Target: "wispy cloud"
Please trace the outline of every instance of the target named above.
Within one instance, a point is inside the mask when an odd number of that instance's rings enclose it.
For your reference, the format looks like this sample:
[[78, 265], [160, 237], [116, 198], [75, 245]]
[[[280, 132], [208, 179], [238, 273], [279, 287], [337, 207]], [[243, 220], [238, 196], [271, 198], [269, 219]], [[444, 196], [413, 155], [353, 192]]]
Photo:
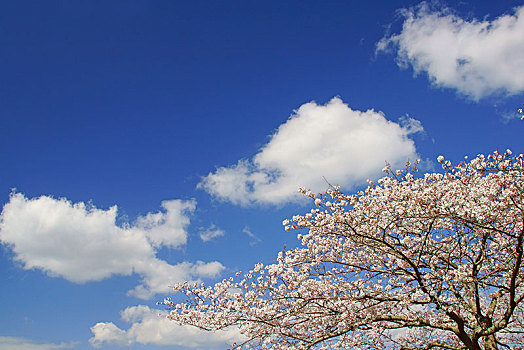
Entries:
[[200, 233], [199, 236], [203, 242], [208, 242], [218, 237], [224, 236], [225, 232], [221, 229], [217, 228], [214, 224], [209, 227]]
[[426, 72], [433, 84], [440, 87], [452, 88], [475, 100], [497, 93], [512, 95], [524, 92], [524, 66], [522, 58], [524, 57], [524, 6], [518, 7], [513, 15], [504, 15], [491, 21], [465, 20], [456, 15], [449, 9], [431, 10], [427, 3], [423, 3], [417, 7], [403, 11], [405, 18], [401, 33], [383, 38], [377, 45], [377, 52], [395, 49], [400, 67], [412, 66], [416, 74]]
[[245, 226], [247, 227], [244, 227], [242, 232], [246, 234], [247, 236], [251, 238], [250, 245], [253, 246], [262, 241], [262, 240], [249, 229], [249, 227]]
[[101, 322], [94, 325], [91, 329], [93, 336], [89, 342], [94, 346], [109, 345], [126, 346], [130, 346], [136, 343], [146, 345], [169, 346], [183, 346], [187, 348], [204, 349], [222, 349], [238, 340], [242, 339], [237, 327], [221, 331], [213, 332], [207, 332], [191, 326], [181, 326], [174, 322], [166, 318], [162, 311], [149, 308], [148, 306], [139, 305], [127, 308], [121, 312], [121, 319], [132, 325], [126, 330], [121, 329], [111, 322]]
[[414, 143], [408, 136], [423, 129], [419, 121], [411, 118], [406, 119], [403, 125], [387, 120], [382, 113], [371, 110], [364, 112], [350, 109], [340, 98], [333, 98], [328, 104], [322, 105], [312, 102], [302, 105], [272, 136], [269, 142], [250, 160], [241, 160], [235, 165], [220, 168], [204, 177], [198, 186], [219, 199], [241, 205], [264, 204], [262, 203], [277, 204], [297, 200], [299, 187], [305, 187], [315, 191], [325, 190], [327, 186], [326, 179], [331, 183], [350, 188], [370, 178], [378, 176], [386, 161], [395, 167], [400, 166], [408, 159], [415, 160], [417, 156]]
[[507, 110], [503, 110], [505, 111], [498, 111], [498, 113], [500, 116], [503, 123], [506, 124], [512, 121], [518, 120], [522, 120], [522, 115], [517, 111]]
[[174, 266], [156, 257], [156, 248], [160, 246], [174, 248], [185, 244], [187, 237], [186, 227], [189, 223], [189, 217], [196, 207], [196, 201], [169, 200], [162, 203], [163, 211], [140, 217], [134, 225], [117, 226], [117, 206], [104, 210], [81, 202], [73, 203], [64, 198], [58, 199], [46, 196], [30, 199], [19, 193], [12, 193], [9, 201], [3, 208], [0, 218], [0, 242], [10, 247], [14, 253], [14, 260], [19, 262], [24, 269], [39, 269], [54, 277], [60, 277], [75, 283], [83, 283], [91, 281], [99, 281], [114, 275], [129, 275], [136, 272], [141, 278], [141, 284], [128, 293], [142, 299], [150, 298], [156, 293], [167, 293], [170, 289], [170, 285], [187, 280], [196, 280], [200, 278], [217, 276], [224, 268], [219, 262], [182, 262]]
[[75, 348], [78, 342], [65, 343], [56, 344], [50, 343], [38, 343], [31, 340], [25, 338], [5, 336], [0, 336], [0, 348], [3, 350], [46, 350], [67, 349], [71, 349]]

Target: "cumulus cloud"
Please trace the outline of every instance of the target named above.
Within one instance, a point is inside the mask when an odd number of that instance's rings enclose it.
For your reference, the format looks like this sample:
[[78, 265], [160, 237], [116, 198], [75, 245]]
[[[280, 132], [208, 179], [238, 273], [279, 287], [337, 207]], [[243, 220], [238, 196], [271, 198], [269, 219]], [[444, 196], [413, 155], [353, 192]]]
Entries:
[[31, 340], [25, 339], [26, 338], [4, 336], [0, 336], [0, 348], [4, 350], [44, 350], [67, 349], [75, 348], [78, 342], [56, 344], [50, 343], [37, 343]]
[[83, 283], [91, 281], [99, 281], [114, 275], [129, 275], [135, 272], [141, 276], [141, 284], [128, 294], [145, 299], [157, 293], [169, 292], [171, 284], [187, 280], [192, 280], [219, 274], [224, 268], [219, 262], [213, 262], [206, 264], [202, 262], [192, 263], [188, 262], [172, 265], [156, 257], [156, 247], [163, 245], [170, 247], [178, 247], [186, 242], [187, 233], [184, 228], [189, 224], [189, 216], [197, 204], [193, 201], [172, 200], [161, 203], [164, 211], [140, 217], [135, 225], [118, 226], [116, 222], [117, 214], [117, 206], [104, 210], [82, 202], [73, 203], [64, 198], [58, 199], [46, 196], [30, 199], [19, 193], [12, 193], [0, 216], [0, 242], [9, 246], [14, 253], [14, 260], [20, 263], [24, 269], [39, 269], [54, 277], [60, 277], [75, 283]]
[[180, 200], [163, 201], [161, 204], [165, 212], [150, 213], [137, 219], [137, 227], [143, 230], [152, 244], [156, 247], [163, 245], [171, 248], [175, 248], [186, 243], [187, 239], [187, 233], [186, 229], [190, 222], [188, 214], [194, 212], [197, 203], [193, 200], [186, 201]]
[[452, 88], [475, 100], [497, 93], [512, 95], [524, 92], [524, 6], [515, 9], [514, 14], [501, 16], [491, 21], [465, 20], [452, 13], [448, 8], [433, 12], [425, 2], [416, 8], [402, 11], [405, 17], [401, 33], [383, 38], [377, 45], [377, 53], [393, 48], [397, 51], [398, 64], [402, 67], [412, 66], [416, 74], [425, 71], [433, 84], [440, 87]]
[[272, 135], [268, 143], [250, 160], [241, 160], [235, 165], [220, 168], [204, 177], [197, 186], [219, 199], [241, 205], [260, 203], [277, 204], [297, 199], [297, 189], [302, 186], [315, 191], [325, 190], [327, 186], [326, 180], [346, 188], [350, 188], [370, 178], [376, 177], [387, 161], [394, 167], [401, 166], [408, 159], [415, 160], [417, 156], [414, 143], [408, 136], [423, 129], [419, 121], [406, 117], [403, 121], [403, 125], [387, 120], [382, 113], [370, 110], [364, 112], [350, 109], [340, 98], [333, 98], [328, 104], [322, 105], [312, 102], [304, 104]]
[[132, 290], [128, 291], [128, 295], [134, 296], [141, 299], [149, 299], [158, 293], [167, 293], [171, 291], [171, 287], [176, 283], [184, 281], [194, 281], [201, 278], [213, 278], [218, 276], [225, 268], [222, 264], [216, 261], [207, 263], [200, 261], [195, 263], [189, 262], [183, 262], [175, 265], [171, 265], [165, 261], [161, 260], [155, 259], [136, 261], [134, 266], [135, 272], [142, 276], [141, 284], [137, 286]]
[[168, 320], [161, 310], [152, 309], [147, 306], [140, 305], [127, 308], [121, 312], [121, 318], [132, 325], [126, 330], [121, 329], [111, 322], [101, 322], [94, 325], [91, 329], [93, 336], [89, 341], [94, 346], [108, 345], [129, 346], [137, 343], [145, 345], [170, 346], [181, 346], [199, 349], [214, 349], [212, 348], [222, 349], [241, 339], [239, 331], [235, 328], [214, 332], [206, 332], [195, 327], [185, 326], [180, 326], [175, 322]]
[[221, 229], [217, 228], [215, 225], [211, 225], [210, 227], [203, 231], [199, 234], [200, 237], [203, 242], [208, 242], [217, 237], [219, 237], [224, 236], [225, 232]]

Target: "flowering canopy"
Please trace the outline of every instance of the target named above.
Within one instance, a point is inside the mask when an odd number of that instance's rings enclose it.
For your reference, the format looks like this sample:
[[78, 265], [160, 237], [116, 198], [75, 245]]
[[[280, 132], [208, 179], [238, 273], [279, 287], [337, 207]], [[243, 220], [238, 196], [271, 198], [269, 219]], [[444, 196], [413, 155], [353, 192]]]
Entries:
[[174, 289], [186, 293], [186, 302], [178, 304], [167, 298], [163, 303], [171, 309], [169, 318], [182, 324], [188, 324], [211, 331], [237, 325], [245, 338], [239, 347], [283, 349], [496, 349], [501, 348], [524, 349], [524, 274], [522, 268], [524, 229], [524, 164], [522, 155], [514, 156], [509, 150], [502, 154], [497, 152], [487, 157], [482, 155], [454, 167], [442, 157], [437, 158], [445, 172], [417, 177], [409, 164], [405, 171], [391, 172], [358, 194], [346, 195], [335, 186], [321, 195], [302, 190], [305, 195], [313, 199], [317, 207], [308, 214], [284, 221], [285, 229], [298, 229], [302, 247], [280, 252], [276, 264], [264, 266], [260, 263], [243, 277], [231, 278], [211, 287], [181, 284]]

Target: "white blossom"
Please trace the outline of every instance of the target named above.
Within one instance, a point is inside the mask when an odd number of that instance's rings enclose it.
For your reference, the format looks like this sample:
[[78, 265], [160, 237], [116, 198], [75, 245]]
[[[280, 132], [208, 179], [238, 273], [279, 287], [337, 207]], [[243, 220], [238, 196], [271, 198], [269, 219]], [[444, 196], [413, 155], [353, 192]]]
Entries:
[[489, 349], [507, 348], [524, 350], [524, 274], [523, 270], [524, 226], [524, 164], [522, 155], [514, 156], [509, 150], [504, 153], [495, 152], [489, 156], [479, 155], [471, 161], [454, 167], [440, 155], [438, 159], [446, 172], [418, 176], [407, 169], [378, 180], [364, 191], [351, 195], [342, 193], [338, 187], [316, 195], [308, 194], [318, 207], [325, 202], [325, 209], [315, 209], [303, 216], [297, 215], [283, 222], [286, 229], [298, 229], [301, 247], [280, 252], [275, 263], [268, 265], [259, 263], [248, 273], [221, 282], [212, 287], [181, 284], [174, 287], [188, 298], [180, 304], [167, 299], [162, 303], [171, 309], [169, 319], [213, 331], [233, 326], [238, 327], [247, 341], [238, 348], [283, 349]]

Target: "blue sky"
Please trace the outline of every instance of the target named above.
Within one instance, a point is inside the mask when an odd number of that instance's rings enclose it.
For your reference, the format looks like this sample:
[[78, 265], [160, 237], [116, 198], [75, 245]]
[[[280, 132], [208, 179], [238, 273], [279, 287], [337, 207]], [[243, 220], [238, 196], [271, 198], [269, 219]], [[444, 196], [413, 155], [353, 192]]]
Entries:
[[296, 245], [295, 233], [283, 231], [282, 219], [306, 212], [311, 205], [296, 193], [299, 186], [322, 192], [330, 182], [352, 192], [380, 175], [386, 161], [398, 169], [408, 159], [420, 158], [423, 171], [436, 171], [436, 157], [441, 154], [454, 162], [497, 149], [524, 152], [523, 123], [516, 112], [524, 100], [524, 3], [517, 1], [465, 1], [455, 2], [383, 1], [8, 1], [0, 3], [0, 197], [2, 208], [0, 227], [0, 349], [86, 349], [225, 348], [236, 332], [207, 335], [159, 319], [156, 303], [169, 295], [169, 285], [184, 280], [202, 280], [209, 283], [250, 268], [259, 261], [269, 264], [284, 245]]

